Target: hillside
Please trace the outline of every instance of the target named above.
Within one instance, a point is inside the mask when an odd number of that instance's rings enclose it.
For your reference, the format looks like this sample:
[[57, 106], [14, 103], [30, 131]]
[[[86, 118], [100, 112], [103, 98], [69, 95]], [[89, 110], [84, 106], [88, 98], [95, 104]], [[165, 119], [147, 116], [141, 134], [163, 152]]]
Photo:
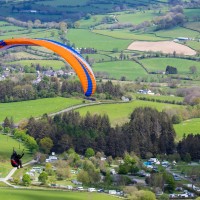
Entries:
[[24, 146], [24, 145], [21, 141], [17, 141], [17, 140], [12, 138], [12, 137], [8, 135], [2, 134], [2, 132], [0, 132], [0, 147], [1, 145], [0, 153], [0, 157], [1, 161], [0, 162], [1, 166], [0, 171], [0, 175], [1, 177], [5, 177], [12, 168], [13, 168], [10, 163], [10, 157], [12, 153], [13, 149], [13, 148], [19, 153], [21, 153], [22, 150], [25, 149], [25, 155], [23, 159], [24, 162], [30, 161], [32, 159], [30, 154], [28, 148]]
[[[34, 199], [42, 200], [61, 199], [95, 200], [134, 199], [168, 199], [172, 197], [183, 198], [195, 198], [200, 195], [200, 85], [200, 0], [65, 0], [0, 0], [1, 5], [0, 20], [0, 164], [0, 196], [9, 200]], [[25, 155], [22, 159], [23, 167], [19, 169], [13, 168], [10, 164], [10, 158], [13, 148], [19, 153], [25, 148]], [[34, 162], [27, 162], [35, 158]]]
[[23, 20], [23, 21], [39, 19], [44, 22], [45, 21], [60, 21], [67, 18], [68, 22], [72, 21], [72, 22], [80, 19], [88, 14], [98, 14], [102, 13], [103, 14], [115, 11], [123, 10], [129, 8], [138, 8], [146, 6], [150, 6], [152, 4], [162, 3], [162, 1], [154, 0], [147, 1], [147, 0], [134, 1], [128, 0], [113, 0], [109, 1], [103, 0], [72, 0], [65, 1], [65, 0], [40, 0], [34, 1], [35, 0], [26, 1], [18, 0], [10, 1], [12, 0], [2, 1], [1, 2], [2, 11], [0, 15], [5, 17], [10, 16]]

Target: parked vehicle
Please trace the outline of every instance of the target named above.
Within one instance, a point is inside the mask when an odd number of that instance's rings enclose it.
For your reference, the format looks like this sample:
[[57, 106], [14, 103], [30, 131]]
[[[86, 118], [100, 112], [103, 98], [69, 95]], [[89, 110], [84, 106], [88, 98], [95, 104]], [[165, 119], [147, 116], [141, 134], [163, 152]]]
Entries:
[[195, 194], [190, 192], [187, 193], [189, 197], [195, 197]]
[[109, 190], [108, 193], [114, 195], [116, 195], [117, 191], [116, 193], [116, 190]]
[[68, 184], [67, 189], [72, 190], [73, 188], [73, 186], [69, 185]]
[[96, 192], [96, 189], [94, 188], [88, 188], [88, 192]]
[[97, 192], [101, 192], [100, 193], [105, 191], [103, 190], [105, 189], [98, 189]]
[[158, 191], [157, 193], [156, 191], [156, 196], [160, 196], [163, 195], [163, 191]]
[[183, 188], [182, 187], [178, 187], [174, 190], [179, 191], [183, 191]]
[[176, 194], [169, 194], [169, 198], [175, 198], [179, 196]]
[[82, 185], [82, 182], [80, 182], [76, 180], [71, 180], [72, 183], [76, 185]]
[[182, 198], [188, 198], [189, 197], [188, 194], [184, 193], [185, 194], [179, 194], [178, 196]]
[[77, 187], [77, 190], [82, 191], [84, 190], [83, 187]]
[[138, 183], [137, 180], [133, 179], [131, 181], [133, 184], [137, 184]]
[[182, 179], [180, 177], [176, 176], [174, 178], [175, 181], [180, 181]]
[[161, 163], [163, 167], [167, 168], [169, 166], [169, 162], [168, 161], [164, 161]]
[[117, 174], [115, 170], [116, 169], [110, 169], [110, 173], [113, 175]]

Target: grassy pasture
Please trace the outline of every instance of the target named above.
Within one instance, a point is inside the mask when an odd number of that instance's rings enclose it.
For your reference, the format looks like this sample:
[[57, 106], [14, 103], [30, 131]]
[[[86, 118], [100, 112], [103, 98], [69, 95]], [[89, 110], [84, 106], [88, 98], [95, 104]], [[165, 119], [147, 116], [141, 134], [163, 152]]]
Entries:
[[91, 18], [86, 20], [87, 19], [82, 19], [77, 22], [81, 25], [80, 26], [79, 28], [88, 28], [92, 26], [94, 26], [102, 21], [103, 17], [105, 17], [105, 15], [93, 15], [95, 16], [91, 16]]
[[110, 61], [111, 59], [111, 57], [110, 57], [104, 53], [105, 54], [82, 54], [82, 55], [85, 59], [87, 55], [89, 58], [90, 59], [91, 58], [95, 60], [95, 62]]
[[157, 96], [153, 95], [151, 96], [144, 94], [134, 94], [135, 97], [145, 97], [149, 99], [159, 100], [164, 101], [169, 101], [174, 102], [172, 101], [177, 102], [183, 102], [184, 98], [183, 100], [183, 97], [171, 96], [167, 96], [161, 95], [163, 96]]
[[63, 62], [58, 60], [21, 60], [19, 61], [15, 61], [7, 63], [10, 64], [20, 64], [24, 66], [31, 66], [32, 63], [37, 64], [41, 64], [39, 65], [47, 67], [51, 67], [55, 70], [57, 70], [61, 69], [61, 68], [66, 66], [67, 65]]
[[156, 36], [160, 37], [169, 38], [176, 39], [174, 38], [181, 37], [185, 37], [194, 38], [198, 36], [199, 36], [199, 32], [191, 30], [186, 28], [180, 27], [176, 27], [168, 30], [163, 30], [155, 32]]
[[49, 114], [52, 113], [57, 112], [64, 109], [69, 107], [75, 105], [82, 103], [82, 99], [68, 98], [57, 97], [55, 98], [50, 98], [42, 99], [27, 101], [8, 103], [0, 103], [0, 111], [1, 109], [0, 122], [2, 122], [5, 118], [6, 117], [12, 117], [14, 118], [14, 122], [17, 123], [22, 120], [25, 119], [32, 117], [30, 116], [37, 117], [41, 116], [45, 113]]
[[174, 127], [175, 130], [177, 135], [176, 137], [178, 141], [181, 140], [181, 139], [185, 133], [187, 135], [192, 133], [195, 134], [200, 134], [200, 128], [199, 130], [200, 124], [200, 118], [193, 118], [195, 119], [191, 119], [181, 122], [183, 123], [177, 124], [175, 124]]
[[194, 41], [188, 41], [187, 40], [186, 45], [195, 50], [198, 51], [200, 50], [200, 42]]
[[18, 30], [25, 30], [25, 28], [18, 26], [15, 25], [6, 21], [2, 20], [0, 20], [0, 26], [2, 30], [3, 28], [3, 31]]
[[79, 192], [67, 192], [61, 191], [41, 190], [33, 190], [17, 189], [19, 190], [13, 189], [0, 189], [0, 195], [2, 199], [11, 200], [36, 200], [34, 199], [41, 200], [85, 200], [89, 199], [102, 200], [116, 200], [119, 198], [108, 195], [99, 193]]
[[[43, 38], [55, 40], [60, 41], [58, 34], [58, 29], [34, 29], [29, 33], [28, 32], [27, 37], [36, 38]], [[52, 35], [51, 36], [52, 32], [54, 32], [55, 36], [53, 38]]]
[[[1, 35], [1, 39], [16, 38], [21, 38], [25, 37], [30, 38], [46, 38], [55, 40], [60, 41], [58, 34], [58, 30], [56, 29], [49, 29], [33, 28], [31, 32], [26, 29], [22, 29], [18, 30], [12, 29], [14, 31], [8, 32], [7, 32]], [[51, 36], [52, 32], [54, 32], [54, 37]]]
[[[27, 37], [27, 35], [28, 31], [26, 30], [13, 30], [15, 31], [6, 32], [1, 34], [1, 39], [7, 39], [21, 37]], [[3, 27], [2, 29], [4, 29]]]
[[71, 42], [75, 44], [77, 48], [85, 47], [89, 47], [94, 48], [98, 50], [107, 51], [111, 51], [115, 48], [118, 48], [119, 50], [123, 50], [127, 48], [127, 47], [131, 42], [131, 40], [116, 39], [116, 38], [109, 37], [104, 35], [96, 34], [95, 33], [88, 30], [81, 29], [75, 30], [76, 29], [72, 29], [68, 32], [67, 36]]
[[[23, 163], [26, 162], [31, 159], [28, 150], [23, 144], [24, 143], [20, 143], [16, 140], [9, 136], [0, 134], [0, 147], [1, 145], [0, 152], [0, 166], [1, 164], [0, 171], [0, 177], [5, 177], [12, 168], [12, 166], [10, 164], [10, 157], [12, 153], [13, 148], [15, 148], [16, 151], [20, 153], [22, 149], [25, 149], [25, 154], [23, 158]], [[20, 150], [19, 148], [20, 146]]]
[[138, 77], [146, 75], [146, 73], [144, 69], [138, 64], [133, 61], [113, 61], [113, 62], [95, 63], [93, 66], [94, 73], [95, 72], [99, 71], [102, 72], [106, 72], [109, 74], [109, 78], [119, 79], [123, 76], [127, 77], [126, 78], [126, 80], [134, 80]]
[[[50, 1], [48, 0], [47, 1], [39, 1], [39, 4], [42, 2], [42, 4], [50, 6], [57, 7], [61, 6], [66, 5], [66, 0], [55, 0], [57, 1], [53, 0], [54, 1], [50, 0]], [[82, 1], [78, 0], [74, 0], [72, 1], [68, 0], [67, 2], [67, 6], [79, 6], [84, 5], [89, 1], [87, 0], [80, 0]]]
[[[13, 52], [12, 51], [11, 56], [13, 56], [18, 59], [26, 59], [28, 58], [40, 60], [44, 57], [36, 55], [25, 52]], [[29, 61], [29, 64], [27, 63], [29, 66], [31, 62], [35, 62], [33, 61]], [[20, 62], [22, 62], [21, 60]]]
[[139, 24], [145, 21], [149, 21], [154, 20], [152, 19], [156, 17], [160, 15], [159, 14], [154, 12], [155, 11], [149, 10], [151, 11], [141, 11], [132, 13], [130, 12], [120, 12], [120, 13], [116, 15], [117, 20], [118, 18], [119, 23], [131, 23], [135, 25]]
[[10, 25], [9, 24], [9, 23], [4, 21], [0, 21], [0, 26]]
[[195, 8], [197, 9], [184, 9], [184, 14], [188, 17], [189, 17], [190, 20], [194, 19], [193, 18], [193, 17], [200, 16], [200, 8]]
[[190, 60], [175, 58], [153, 58], [149, 59], [143, 59], [139, 61], [150, 71], [157, 71], [162, 70], [160, 71], [165, 71], [165, 70], [167, 66], [168, 65], [176, 67], [178, 71], [178, 74], [190, 74], [189, 70], [190, 66], [196, 66], [197, 68], [197, 72], [200, 73], [200, 62]]
[[3, 26], [0, 28], [3, 29], [4, 32], [6, 32], [6, 34], [10, 32], [11, 31], [23, 31], [27, 29], [21, 27], [15, 26], [11, 24], [8, 26], [9, 25]]
[[147, 34], [139, 32], [131, 32], [127, 29], [122, 29], [124, 30], [112, 30], [114, 31], [108, 30], [93, 30], [93, 32], [98, 34], [107, 36], [118, 39], [130, 40], [134, 40], [149, 41], [157, 41], [166, 40], [166, 39], [161, 37], [157, 37], [153, 34]]
[[200, 22], [189, 22], [185, 24], [184, 23], [184, 27], [188, 28], [189, 29], [195, 30], [199, 32], [200, 32]]
[[129, 121], [129, 117], [135, 108], [140, 107], [151, 107], [161, 111], [164, 109], [173, 108], [181, 108], [181, 106], [177, 105], [161, 103], [158, 103], [147, 101], [134, 100], [134, 101], [127, 103], [106, 104], [100, 105], [91, 106], [77, 109], [78, 112], [80, 112], [80, 114], [84, 116], [88, 112], [90, 112], [92, 114], [99, 114], [103, 115], [106, 114], [108, 115], [112, 126], [116, 126], [118, 124], [120, 125], [128, 121]]
[[54, 52], [47, 48], [40, 46], [28, 46], [28, 48], [29, 48], [36, 51], [41, 51], [45, 53], [50, 54], [54, 53]]

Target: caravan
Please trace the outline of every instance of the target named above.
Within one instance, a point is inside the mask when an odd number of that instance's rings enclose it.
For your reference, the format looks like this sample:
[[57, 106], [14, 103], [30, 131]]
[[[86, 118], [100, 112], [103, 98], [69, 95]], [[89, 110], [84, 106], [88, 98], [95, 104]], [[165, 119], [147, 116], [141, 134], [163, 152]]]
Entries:
[[94, 188], [88, 188], [88, 192], [96, 192], [96, 189]]

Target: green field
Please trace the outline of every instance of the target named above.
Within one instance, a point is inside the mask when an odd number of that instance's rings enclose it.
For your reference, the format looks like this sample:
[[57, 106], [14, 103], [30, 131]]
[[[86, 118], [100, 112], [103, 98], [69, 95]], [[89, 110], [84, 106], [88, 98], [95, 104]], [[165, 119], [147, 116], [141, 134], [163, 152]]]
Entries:
[[66, 108], [70, 107], [74, 105], [81, 104], [82, 100], [81, 99], [69, 98], [55, 97], [57, 98], [50, 98], [42, 99], [27, 101], [8, 103], [0, 103], [0, 111], [1, 109], [0, 122], [2, 122], [5, 118], [6, 117], [13, 117], [15, 123], [17, 123], [22, 120], [25, 119], [30, 118], [31, 116], [35, 117], [39, 117], [43, 115], [45, 113], [49, 114], [52, 113], [57, 112]]
[[0, 27], [10, 24], [4, 21], [0, 21], [0, 26], [2, 26]]
[[135, 25], [139, 24], [145, 21], [150, 21], [154, 19], [155, 17], [159, 16], [157, 12], [156, 14], [155, 12], [151, 10], [152, 11], [147, 11], [131, 12], [121, 12], [116, 14], [116, 17], [120, 24], [121, 23], [131, 23]]
[[[1, 34], [1, 39], [18, 38], [24, 38], [22, 37], [29, 38], [46, 38], [54, 40], [60, 41], [60, 38], [58, 34], [59, 29], [50, 29], [34, 28], [30, 31], [26, 29], [22, 29], [21, 27], [14, 26], [10, 26], [10, 30], [12, 30], [13, 31], [6, 32]], [[0, 29], [5, 30], [7, 26], [4, 26]], [[54, 33], [54, 35], [52, 38], [52, 33]], [[20, 30], [17, 30], [18, 29]]]
[[[45, 1], [39, 1], [40, 4], [41, 2], [45, 5], [46, 5], [50, 6], [49, 5], [54, 7], [58, 7], [62, 6], [66, 4], [66, 0], [55, 0], [57, 1], [53, 0], [55, 1], [49, 0]], [[67, 3], [68, 6], [80, 6], [84, 5], [89, 1], [87, 0], [80, 0], [82, 1], [78, 0], [74, 0], [72, 1], [68, 0]]]
[[98, 193], [80, 192], [55, 191], [45, 190], [35, 190], [15, 189], [2, 189], [4, 188], [0, 189], [0, 193], [1, 199], [12, 200], [57, 200], [116, 200], [119, 198], [108, 195]]
[[188, 41], [187, 40], [186, 45], [193, 49], [197, 51], [200, 51], [200, 42], [196, 41]]
[[77, 109], [78, 112], [80, 112], [80, 114], [84, 116], [88, 112], [90, 112], [92, 114], [102, 114], [100, 115], [106, 114], [109, 116], [112, 127], [118, 124], [120, 125], [128, 121], [130, 115], [136, 107], [152, 107], [157, 109], [160, 111], [164, 110], [162, 109], [175, 108], [181, 108], [181, 106], [177, 105], [161, 103], [158, 103], [147, 101], [134, 100], [134, 101], [127, 103], [106, 104], [100, 105], [91, 106]]
[[110, 62], [98, 63], [94, 64], [93, 68], [94, 72], [106, 72], [109, 74], [109, 78], [113, 79], [117, 79], [119, 80], [122, 76], [126, 77], [126, 80], [134, 80], [138, 77], [146, 75], [146, 71], [138, 64], [133, 61], [112, 61], [114, 62]]
[[21, 27], [15, 26], [14, 27], [11, 23], [8, 27], [8, 25], [4, 26], [1, 27], [1, 30], [2, 28], [5, 33], [6, 31], [6, 34], [10, 32], [11, 31], [25, 31], [26, 29]]
[[175, 123], [174, 128], [177, 134], [177, 140], [180, 140], [183, 136], [185, 134], [187, 135], [192, 133], [195, 134], [200, 134], [200, 118], [193, 118], [195, 119], [191, 119], [181, 122], [183, 123], [177, 124], [176, 125]]
[[153, 58], [149, 59], [143, 59], [139, 61], [148, 69], [148, 71], [152, 72], [153, 71], [157, 71], [162, 70], [160, 71], [165, 71], [167, 65], [172, 66], [177, 68], [178, 72], [178, 74], [190, 74], [189, 68], [192, 66], [196, 66], [197, 68], [197, 73], [200, 73], [200, 62], [185, 59], [173, 58]]
[[101, 35], [108, 36], [114, 39], [115, 38], [127, 40], [130, 39], [128, 40], [133, 40], [150, 41], [160, 41], [165, 40], [167, 39], [158, 36], [158, 37], [153, 34], [150, 34], [138, 32], [131, 32], [127, 29], [122, 29], [124, 30], [112, 30], [114, 31], [108, 30], [95, 30], [92, 32], [97, 33]]
[[110, 61], [111, 59], [112, 58], [108, 55], [104, 54], [82, 54], [82, 55], [85, 59], [87, 55], [89, 59], [94, 59], [96, 63], [97, 62], [101, 62]]
[[198, 31], [199, 33], [200, 31], [200, 22], [189, 22], [185, 24], [184, 23], [184, 27], [194, 30]]
[[76, 45], [76, 47], [81, 48], [83, 47], [86, 48], [88, 47], [97, 49], [98, 50], [107, 51], [111, 51], [115, 48], [116, 48], [120, 51], [126, 49], [131, 42], [131, 40], [127, 40], [119, 39], [114, 38], [98, 34], [96, 34], [88, 30], [80, 29], [70, 29], [67, 35], [67, 39], [68, 37], [70, 41]]
[[191, 19], [192, 21], [193, 17], [200, 16], [200, 8], [195, 8], [197, 9], [193, 8], [195, 9], [184, 9], [184, 13], [188, 18], [189, 16], [190, 21]]
[[167, 96], [161, 95], [163, 96], [158, 96], [152, 95], [152, 96], [144, 94], [134, 94], [135, 97], [140, 97], [138, 98], [143, 97], [150, 99], [165, 101], [178, 102], [183, 102], [184, 98], [183, 97], [171, 96]]
[[31, 66], [32, 62], [34, 64], [40, 64], [40, 66], [48, 67], [52, 67], [55, 70], [59, 70], [67, 65], [63, 62], [58, 60], [22, 60], [20, 61], [15, 61], [7, 63], [9, 64], [21, 64], [23, 66]]
[[87, 19], [82, 19], [78, 21], [79, 25], [80, 25], [79, 28], [83, 29], [88, 28], [92, 26], [96, 26], [97, 24], [101, 23], [101, 22], [104, 16], [105, 18], [105, 15], [93, 15], [95, 16], [91, 16], [91, 18], [86, 20]]
[[[30, 53], [24, 52], [12, 52], [12, 56], [13, 56], [17, 59], [21, 59], [19, 60], [23, 59], [27, 59], [27, 58], [40, 60], [44, 58], [41, 56], [35, 55]], [[34, 61], [29, 61], [28, 65], [29, 65], [31, 64], [29, 63]]]
[[167, 38], [171, 38], [174, 39], [178, 37], [182, 37], [195, 38], [199, 36], [199, 32], [191, 30], [186, 28], [180, 27], [176, 27], [168, 30], [163, 30], [155, 32], [156, 36], [161, 37]]
[[21, 150], [24, 149], [25, 149], [25, 154], [23, 158], [23, 163], [27, 162], [27, 161], [31, 160], [31, 157], [27, 149], [23, 144], [24, 143], [19, 143], [18, 141], [7, 135], [2, 135], [0, 132], [0, 147], [1, 145], [0, 152], [0, 177], [5, 177], [9, 172], [12, 168], [12, 167], [10, 164], [10, 157], [12, 153], [14, 147], [18, 153], [21, 153]]

